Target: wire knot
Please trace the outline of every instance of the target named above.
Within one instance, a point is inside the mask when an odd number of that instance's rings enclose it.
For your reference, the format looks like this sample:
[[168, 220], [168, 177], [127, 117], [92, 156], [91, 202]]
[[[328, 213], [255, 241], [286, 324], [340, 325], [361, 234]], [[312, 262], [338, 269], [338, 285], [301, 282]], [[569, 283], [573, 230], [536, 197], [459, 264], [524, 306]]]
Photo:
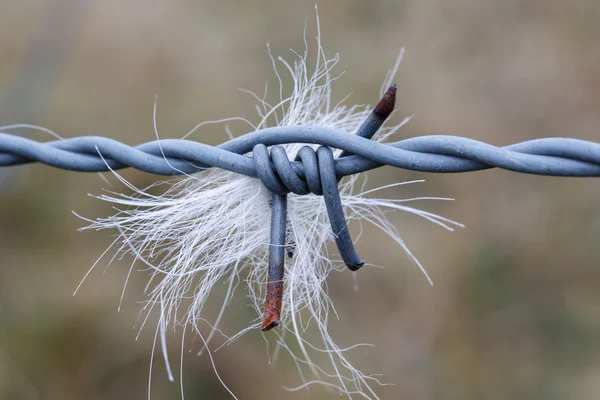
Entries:
[[[270, 154], [267, 148], [264, 144], [257, 144], [253, 149], [253, 159], [258, 177], [266, 188], [274, 194], [285, 195], [291, 192], [298, 195], [305, 195], [311, 193], [317, 195], [323, 195], [323, 191], [321, 181], [321, 173], [326, 173], [329, 171], [321, 171], [319, 167], [319, 158], [316, 151], [311, 147], [305, 146], [300, 149], [295, 157], [295, 161], [301, 161], [304, 168], [298, 168], [297, 164], [293, 164], [290, 160], [286, 151], [283, 146], [277, 145], [272, 147]], [[327, 156], [322, 151], [322, 157]]]
[[283, 147], [278, 145], [272, 147], [270, 154], [265, 144], [256, 144], [253, 149], [253, 158], [258, 176], [264, 186], [275, 195], [285, 196], [290, 192], [299, 195], [313, 194], [318, 195], [323, 195], [333, 234], [341, 256], [348, 268], [355, 271], [365, 264], [356, 252], [348, 229], [338, 188], [338, 178], [335, 172], [335, 161], [332, 150], [325, 146], [320, 146], [316, 150], [309, 146], [301, 147], [294, 160], [300, 161], [304, 168], [302, 169], [295, 167], [289, 159], [287, 153]]

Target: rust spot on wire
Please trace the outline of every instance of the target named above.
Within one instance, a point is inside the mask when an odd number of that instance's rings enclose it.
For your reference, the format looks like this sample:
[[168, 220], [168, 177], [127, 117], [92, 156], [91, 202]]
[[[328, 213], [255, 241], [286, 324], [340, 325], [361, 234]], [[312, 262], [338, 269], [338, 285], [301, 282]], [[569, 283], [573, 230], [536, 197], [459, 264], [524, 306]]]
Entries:
[[[280, 321], [283, 293], [283, 265], [281, 265], [281, 279], [267, 282], [267, 292], [263, 317], [263, 321], [261, 327], [261, 331], [267, 331], [279, 325]], [[269, 268], [269, 278], [271, 278], [271, 268]]]
[[395, 106], [396, 97], [396, 93], [397, 89], [395, 84], [392, 84], [387, 90], [383, 96], [373, 110], [373, 114], [380, 118], [385, 119], [391, 114]]
[[269, 248], [269, 260], [267, 278], [267, 286], [263, 320], [261, 327], [261, 331], [267, 331], [280, 324], [281, 316], [281, 312], [284, 286], [283, 281], [284, 277], [287, 224], [287, 195], [273, 194], [271, 204], [271, 232]]

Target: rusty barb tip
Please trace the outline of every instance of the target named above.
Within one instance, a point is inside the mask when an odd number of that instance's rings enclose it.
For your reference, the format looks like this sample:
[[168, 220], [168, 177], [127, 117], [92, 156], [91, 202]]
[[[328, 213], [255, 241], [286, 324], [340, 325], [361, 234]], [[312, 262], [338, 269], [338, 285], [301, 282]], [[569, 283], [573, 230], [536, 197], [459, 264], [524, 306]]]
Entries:
[[283, 285], [283, 276], [280, 281], [267, 282], [267, 292], [264, 310], [263, 319], [261, 326], [261, 331], [268, 331], [280, 324], [281, 317], [282, 301], [284, 288]]
[[268, 331], [277, 326], [280, 324], [280, 320], [274, 320], [267, 323], [263, 323], [263, 324], [261, 327], [261, 331], [265, 332]]
[[395, 105], [397, 88], [395, 84], [392, 84], [387, 90], [374, 109], [373, 112], [374, 115], [382, 119], [386, 119], [390, 115], [394, 109]]

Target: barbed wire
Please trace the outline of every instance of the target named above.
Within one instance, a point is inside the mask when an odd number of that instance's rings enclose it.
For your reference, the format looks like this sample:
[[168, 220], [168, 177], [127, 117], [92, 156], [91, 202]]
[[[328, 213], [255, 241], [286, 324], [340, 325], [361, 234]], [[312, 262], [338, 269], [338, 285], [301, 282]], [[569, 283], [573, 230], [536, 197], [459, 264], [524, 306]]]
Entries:
[[[0, 132], [0, 166], [11, 166], [37, 162], [63, 169], [82, 172], [99, 172], [130, 167], [149, 173], [161, 175], [177, 175], [195, 173], [211, 167], [215, 167], [253, 177], [259, 177], [251, 156], [244, 155], [253, 151], [256, 145], [274, 146], [291, 143], [300, 143], [322, 145], [343, 150], [354, 155], [336, 159], [334, 168], [337, 176], [341, 177], [377, 168], [386, 165], [414, 171], [441, 173], [454, 173], [476, 171], [495, 167], [516, 172], [540, 175], [583, 177], [600, 177], [600, 143], [570, 138], [542, 138], [500, 147], [464, 137], [441, 135], [415, 137], [391, 143], [380, 143], [341, 131], [319, 126], [287, 126], [269, 128], [249, 133], [216, 146], [212, 146], [188, 140], [166, 139], [130, 146], [116, 140], [97, 136], [86, 136], [46, 142], [40, 142], [30, 139]], [[292, 168], [301, 178], [305, 179], [305, 167], [301, 162], [292, 161]], [[283, 173], [274, 164], [274, 170]]]
[[[600, 143], [570, 138], [543, 138], [500, 147], [464, 137], [437, 135], [415, 137], [391, 143], [381, 143], [370, 140], [394, 108], [396, 88], [391, 86], [356, 134], [319, 126], [280, 126], [255, 131], [214, 146], [183, 139], [164, 139], [133, 146], [105, 137], [88, 136], [43, 142], [0, 132], [0, 166], [12, 166], [38, 162], [62, 169], [83, 172], [98, 172], [131, 168], [158, 175], [179, 175], [196, 173], [212, 167], [258, 178], [273, 195], [272, 208], [270, 254], [267, 293], [262, 329], [267, 331], [278, 324], [281, 306], [288, 193], [323, 195], [335, 240], [343, 260], [351, 270], [358, 270], [364, 263], [357, 255], [346, 222], [337, 184], [342, 177], [374, 169], [386, 165], [414, 171], [441, 173], [455, 173], [497, 168], [523, 173], [540, 175], [582, 177], [600, 177]], [[318, 145], [316, 149], [310, 146], [302, 146], [292, 162], [282, 145], [292, 143]], [[339, 158], [335, 159], [331, 148], [343, 150]]]

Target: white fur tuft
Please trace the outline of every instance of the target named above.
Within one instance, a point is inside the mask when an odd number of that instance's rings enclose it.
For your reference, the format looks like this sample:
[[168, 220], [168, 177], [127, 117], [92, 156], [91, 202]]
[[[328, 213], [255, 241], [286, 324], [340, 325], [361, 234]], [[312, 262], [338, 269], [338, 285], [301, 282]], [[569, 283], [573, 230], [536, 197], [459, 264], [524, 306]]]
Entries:
[[[121, 209], [113, 216], [95, 220], [86, 229], [116, 229], [119, 235], [114, 244], [118, 256], [133, 255], [134, 264], [143, 265], [151, 272], [147, 288], [148, 300], [144, 308], [147, 315], [155, 308], [160, 314], [156, 333], [162, 345], [169, 374], [172, 380], [165, 342], [166, 331], [177, 327], [190, 328], [200, 336], [211, 357], [210, 342], [240, 281], [245, 278], [250, 301], [256, 312], [256, 319], [248, 322], [248, 327], [228, 340], [233, 340], [250, 329], [258, 333], [265, 295], [270, 221], [269, 193], [258, 180], [221, 170], [212, 170], [160, 184], [167, 189], [161, 195], [152, 195], [149, 190], [139, 190], [128, 184], [135, 194], [105, 194], [97, 197], [114, 204]], [[340, 262], [332, 260], [327, 248], [333, 237], [322, 197], [312, 195], [300, 196], [289, 194], [288, 211], [295, 247], [295, 255], [286, 261], [281, 327], [264, 335], [277, 338], [278, 349], [285, 349], [292, 355], [304, 381], [295, 390], [317, 383], [332, 387], [348, 396], [377, 397], [370, 385], [380, 381], [355, 369], [346, 356], [348, 349], [339, 348], [328, 333], [328, 319], [335, 310], [327, 293], [326, 278], [333, 269], [346, 269]], [[290, 64], [281, 58], [271, 57], [280, 84], [278, 104], [269, 105], [264, 98], [255, 95], [260, 121], [252, 126], [257, 130], [271, 125], [316, 125], [339, 129], [353, 135], [372, 109], [368, 106], [346, 106], [331, 102], [331, 84], [338, 78], [331, 73], [339, 57], [326, 58], [318, 36], [315, 68], [312, 73], [307, 63], [307, 49]], [[356, 193], [357, 176], [344, 178], [339, 187], [347, 219], [373, 223], [392, 238], [425, 273], [423, 267], [408, 249], [395, 228], [387, 219], [386, 213], [391, 210], [404, 211], [420, 216], [449, 230], [460, 224], [437, 215], [406, 206], [405, 202], [417, 199], [389, 200], [366, 197], [374, 191]], [[201, 335], [199, 325], [205, 321], [204, 306], [213, 292], [226, 290], [220, 314], [210, 322], [211, 333], [205, 338]], [[293, 93], [287, 97], [283, 97], [282, 80], [276, 66], [281, 66], [293, 82]], [[375, 140], [382, 141], [397, 131], [408, 119], [398, 125], [381, 129]], [[308, 328], [319, 330], [321, 341], [310, 344], [303, 334]], [[286, 145], [289, 154], [293, 156], [301, 145]], [[387, 78], [385, 89], [395, 74], [400, 58]], [[310, 359], [316, 357], [328, 360], [328, 365], [317, 364]], [[314, 377], [306, 378], [307, 367]], [[214, 286], [222, 281], [227, 285]]]

